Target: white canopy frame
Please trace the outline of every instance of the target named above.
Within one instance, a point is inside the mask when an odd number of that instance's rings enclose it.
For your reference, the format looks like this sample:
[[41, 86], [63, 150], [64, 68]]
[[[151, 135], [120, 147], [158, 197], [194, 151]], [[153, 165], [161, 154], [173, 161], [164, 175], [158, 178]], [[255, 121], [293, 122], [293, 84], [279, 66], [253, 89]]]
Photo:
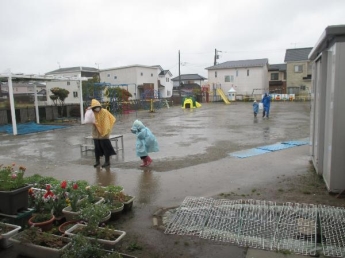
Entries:
[[[53, 80], [68, 81], [75, 81], [79, 82], [80, 100], [80, 120], [83, 125], [83, 102], [82, 85], [82, 81], [86, 81], [90, 78], [78, 76], [80, 77], [56, 76], [51, 75], [45, 76], [47, 75], [33, 75], [35, 74], [26, 75], [21, 73], [19, 74], [14, 74], [9, 70], [5, 73], [0, 73], [0, 78], [7, 78], [9, 91], [9, 95], [11, 112], [13, 132], [13, 135], [17, 135], [17, 127], [15, 111], [14, 102], [13, 92], [12, 79], [15, 78], [26, 80], [29, 80], [33, 82], [38, 81], [49, 81]], [[39, 125], [39, 120], [38, 103], [36, 85], [34, 82], [34, 95], [35, 101], [36, 121]]]

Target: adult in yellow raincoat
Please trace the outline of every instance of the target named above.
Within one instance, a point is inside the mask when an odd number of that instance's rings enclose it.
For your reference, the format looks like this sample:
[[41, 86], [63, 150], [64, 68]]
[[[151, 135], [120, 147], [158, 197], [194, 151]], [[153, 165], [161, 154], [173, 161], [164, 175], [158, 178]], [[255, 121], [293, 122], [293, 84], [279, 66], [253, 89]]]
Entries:
[[110, 155], [117, 155], [109, 139], [113, 127], [115, 123], [116, 119], [108, 110], [102, 108], [100, 102], [95, 99], [92, 99], [90, 107], [94, 113], [95, 118], [95, 122], [92, 126], [92, 136], [94, 141], [96, 162], [93, 167], [98, 167], [100, 164], [100, 157], [105, 156], [105, 161], [102, 167], [104, 168], [110, 166]]

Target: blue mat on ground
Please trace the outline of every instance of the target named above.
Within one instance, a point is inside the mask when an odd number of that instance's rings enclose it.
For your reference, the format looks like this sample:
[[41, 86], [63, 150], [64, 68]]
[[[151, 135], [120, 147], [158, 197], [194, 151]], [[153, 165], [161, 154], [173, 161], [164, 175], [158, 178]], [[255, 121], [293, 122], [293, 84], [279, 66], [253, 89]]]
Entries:
[[302, 140], [299, 140], [295, 141], [286, 141], [281, 143], [286, 144], [298, 146], [307, 145], [309, 144], [309, 141], [305, 140], [307, 141]]
[[295, 145], [285, 144], [281, 143], [277, 143], [277, 144], [270, 145], [258, 147], [256, 148], [259, 149], [269, 151], [276, 151], [286, 149], [288, 148], [295, 147]]
[[270, 152], [270, 151], [260, 149], [256, 148], [252, 148], [254, 149], [250, 149], [242, 151], [231, 153], [229, 155], [234, 157], [243, 158], [254, 156]]
[[[57, 129], [61, 129], [66, 127], [68, 126], [49, 125], [45, 125], [37, 124], [33, 122], [28, 122], [30, 123], [18, 124], [17, 125], [17, 134], [21, 135], [22, 134], [27, 134], [40, 132], [45, 131], [53, 130]], [[13, 134], [13, 129], [12, 125], [3, 125], [1, 126], [0, 127], [0, 133], [2, 133]]]

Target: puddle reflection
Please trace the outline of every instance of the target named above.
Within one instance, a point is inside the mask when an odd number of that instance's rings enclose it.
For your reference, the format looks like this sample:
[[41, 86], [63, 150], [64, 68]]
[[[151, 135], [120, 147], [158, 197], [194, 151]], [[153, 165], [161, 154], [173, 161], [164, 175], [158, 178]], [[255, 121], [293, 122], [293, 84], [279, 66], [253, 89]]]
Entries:
[[97, 167], [96, 170], [96, 184], [98, 185], [105, 186], [112, 185], [116, 185], [116, 176], [115, 172], [111, 171], [110, 167], [103, 169], [101, 167]]
[[140, 179], [139, 177], [138, 186], [138, 201], [141, 203], [148, 203], [152, 202], [156, 195], [158, 190], [159, 184], [158, 177], [154, 176], [151, 168], [145, 168], [142, 173]]

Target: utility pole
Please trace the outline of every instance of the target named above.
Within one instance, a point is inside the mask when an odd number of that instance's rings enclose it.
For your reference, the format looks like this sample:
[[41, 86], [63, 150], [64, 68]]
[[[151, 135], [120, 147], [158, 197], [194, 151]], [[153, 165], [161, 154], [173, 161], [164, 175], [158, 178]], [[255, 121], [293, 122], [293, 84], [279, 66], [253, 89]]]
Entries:
[[215, 50], [214, 61], [214, 65], [217, 65], [217, 59], [219, 59], [218, 51], [219, 52], [223, 52], [221, 51], [220, 51], [216, 49]]
[[179, 95], [181, 98], [181, 81], [180, 66], [181, 62], [180, 61], [180, 49], [178, 52], [178, 56], [179, 70]]

